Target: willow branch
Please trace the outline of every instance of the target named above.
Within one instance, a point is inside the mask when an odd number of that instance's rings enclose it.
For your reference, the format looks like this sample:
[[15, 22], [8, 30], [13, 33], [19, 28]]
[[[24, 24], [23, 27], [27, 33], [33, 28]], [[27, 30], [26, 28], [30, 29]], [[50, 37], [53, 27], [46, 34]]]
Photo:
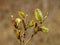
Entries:
[[26, 25], [23, 19], [22, 18], [22, 23], [24, 28], [24, 32], [22, 34], [22, 41], [24, 45], [24, 40], [26, 33]]

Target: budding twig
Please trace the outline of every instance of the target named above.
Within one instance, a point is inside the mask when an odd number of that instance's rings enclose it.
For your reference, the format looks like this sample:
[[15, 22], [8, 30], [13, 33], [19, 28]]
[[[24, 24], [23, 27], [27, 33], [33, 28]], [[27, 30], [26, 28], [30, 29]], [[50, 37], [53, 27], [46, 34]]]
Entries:
[[26, 34], [26, 29], [27, 31], [26, 26], [26, 25], [23, 19], [22, 18], [22, 23], [24, 28], [24, 32], [22, 34], [22, 38], [23, 38], [22, 42], [24, 43], [24, 39]]
[[[40, 11], [37, 7], [37, 10], [36, 8], [34, 12], [36, 20], [40, 23], [37, 23], [33, 20], [31, 20], [31, 22], [27, 24], [25, 21], [28, 21], [26, 19], [28, 15], [27, 16], [24, 12], [20, 11], [18, 13], [20, 17], [21, 15], [22, 19], [18, 18], [14, 19], [14, 16], [12, 14], [11, 16], [13, 24], [16, 30], [15, 29], [15, 33], [17, 37], [20, 41], [20, 45], [27, 45], [28, 42], [36, 35], [38, 31], [47, 32], [48, 32], [48, 28], [47, 28], [44, 26], [42, 26], [43, 22], [47, 19], [48, 11], [45, 17], [43, 17], [41, 10]], [[34, 32], [29, 39], [25, 42], [24, 43], [25, 39], [26, 31], [29, 27], [33, 27], [34, 25]], [[21, 34], [20, 29], [23, 27], [20, 27], [20, 25], [22, 23], [24, 29], [24, 31], [23, 31], [21, 35], [20, 32]], [[21, 23], [20, 23], [20, 22], [21, 22]]]

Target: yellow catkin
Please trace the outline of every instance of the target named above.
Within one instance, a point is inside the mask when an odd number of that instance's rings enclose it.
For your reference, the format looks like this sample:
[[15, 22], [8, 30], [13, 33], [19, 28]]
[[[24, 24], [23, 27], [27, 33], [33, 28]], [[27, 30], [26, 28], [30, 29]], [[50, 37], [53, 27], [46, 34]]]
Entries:
[[18, 11], [18, 15], [23, 17], [24, 19], [25, 17], [25, 13], [22, 11]]

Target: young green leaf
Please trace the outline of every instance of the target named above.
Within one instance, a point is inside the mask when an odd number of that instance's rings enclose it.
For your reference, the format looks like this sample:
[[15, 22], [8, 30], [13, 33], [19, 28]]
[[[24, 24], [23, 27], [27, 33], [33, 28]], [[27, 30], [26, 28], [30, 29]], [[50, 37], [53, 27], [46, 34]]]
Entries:
[[18, 26], [21, 22], [21, 19], [20, 18], [16, 18], [14, 22], [15, 29], [16, 28], [18, 28]]
[[35, 24], [34, 20], [31, 20], [29, 24], [30, 27], [34, 26], [34, 22]]
[[18, 11], [18, 15], [23, 17], [24, 19], [25, 17], [25, 13], [22, 11]]
[[42, 32], [48, 32], [50, 30], [44, 26], [41, 26]]
[[41, 21], [43, 21], [43, 17], [42, 13], [40, 9], [36, 8], [34, 12], [36, 20]]
[[20, 23], [21, 21], [21, 19], [20, 18], [16, 18], [15, 21], [16, 23]]

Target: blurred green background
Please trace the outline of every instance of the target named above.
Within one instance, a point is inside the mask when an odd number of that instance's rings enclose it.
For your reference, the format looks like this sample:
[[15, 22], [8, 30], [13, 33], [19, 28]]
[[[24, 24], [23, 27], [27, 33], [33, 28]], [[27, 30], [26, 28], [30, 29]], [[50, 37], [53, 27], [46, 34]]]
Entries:
[[[28, 20], [31, 21], [29, 20], [34, 19], [34, 15], [33, 12], [35, 8], [38, 8], [42, 10], [43, 16], [47, 15], [46, 14], [47, 11], [48, 13], [48, 17], [46, 21], [44, 23], [45, 26], [49, 28], [50, 31], [47, 33], [38, 32], [33, 38], [27, 45], [60, 45], [60, 0], [0, 0], [0, 45], [19, 45], [20, 42], [19, 41], [16, 37], [13, 30], [14, 30], [14, 28], [11, 22], [10, 13], [14, 15], [16, 17], [18, 17], [18, 13], [17, 15], [18, 10], [22, 10], [23, 11], [27, 14], [29, 15]], [[28, 29], [31, 30], [33, 29]], [[29, 35], [28, 36], [29, 38]]]

